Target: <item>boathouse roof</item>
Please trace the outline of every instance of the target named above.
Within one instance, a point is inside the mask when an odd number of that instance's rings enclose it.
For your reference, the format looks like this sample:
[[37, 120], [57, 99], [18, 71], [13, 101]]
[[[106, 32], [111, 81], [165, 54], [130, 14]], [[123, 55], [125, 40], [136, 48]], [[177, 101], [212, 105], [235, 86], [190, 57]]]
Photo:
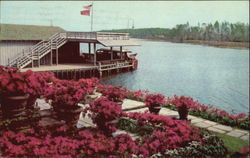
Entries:
[[5, 41], [11, 40], [20, 41], [27, 41], [25, 40], [34, 41], [38, 41], [42, 40], [47, 39], [54, 34], [60, 32], [65, 32], [65, 30], [59, 27], [51, 26], [46, 26], [28, 25], [9, 24], [0, 24], [0, 40]]

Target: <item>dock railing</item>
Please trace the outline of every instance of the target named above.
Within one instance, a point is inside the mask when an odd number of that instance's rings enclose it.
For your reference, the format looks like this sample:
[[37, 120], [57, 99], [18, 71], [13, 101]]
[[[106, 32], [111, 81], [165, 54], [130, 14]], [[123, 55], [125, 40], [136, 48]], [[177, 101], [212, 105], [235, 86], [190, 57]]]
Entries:
[[67, 32], [63, 33], [60, 33], [60, 36], [64, 38], [71, 39], [81, 39], [98, 40], [129, 40], [129, 34], [127, 33], [118, 33], [102, 32]]
[[104, 71], [108, 70], [117, 69], [131, 67], [133, 66], [133, 62], [131, 61], [126, 60], [124, 61], [112, 61], [108, 63], [98, 62], [98, 70], [100, 71]]
[[41, 58], [53, 50], [57, 49], [67, 42], [69, 40], [86, 40], [87, 42], [91, 41], [96, 42], [98, 42], [98, 40], [129, 40], [129, 34], [127, 33], [121, 33], [101, 32], [60, 32], [62, 33], [57, 33], [52, 36], [48, 39], [47, 40], [43, 40], [33, 46], [27, 50], [24, 50], [8, 60], [8, 66], [13, 67], [22, 68], [26, 66], [31, 63], [33, 67], [33, 61], [37, 59], [40, 64], [40, 58]]

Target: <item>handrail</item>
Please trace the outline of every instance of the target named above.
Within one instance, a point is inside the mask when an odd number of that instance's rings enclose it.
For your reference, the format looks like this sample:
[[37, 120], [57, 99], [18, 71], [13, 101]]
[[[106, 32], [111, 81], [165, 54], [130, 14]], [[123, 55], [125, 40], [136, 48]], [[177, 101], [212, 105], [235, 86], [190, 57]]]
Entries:
[[[39, 59], [41, 57], [39, 56], [44, 56], [44, 54], [48, 52], [48, 49], [54, 49], [59, 47], [69, 39], [85, 39], [98, 40], [102, 39], [121, 40], [128, 40], [129, 38], [129, 34], [127, 33], [119, 33], [101, 32], [61, 32], [53, 35], [47, 40], [43, 40], [39, 42], [33, 46], [29, 48], [23, 49], [23, 51], [17, 54], [15, 57], [8, 59], [8, 66], [11, 66], [17, 64], [17, 66], [21, 66], [19, 65], [22, 64], [23, 60], [33, 60], [32, 56], [38, 56]], [[50, 47], [53, 45], [51, 44], [56, 44], [55, 47]], [[26, 61], [29, 62], [31, 61]]]

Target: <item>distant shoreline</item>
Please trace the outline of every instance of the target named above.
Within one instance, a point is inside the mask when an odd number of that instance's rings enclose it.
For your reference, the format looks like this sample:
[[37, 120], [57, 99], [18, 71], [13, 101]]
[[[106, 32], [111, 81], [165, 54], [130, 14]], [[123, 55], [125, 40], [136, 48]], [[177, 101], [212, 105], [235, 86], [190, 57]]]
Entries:
[[177, 43], [186, 43], [200, 45], [212, 46], [222, 48], [226, 48], [243, 49], [249, 49], [249, 42], [234, 42], [218, 41], [211, 41], [195, 40], [185, 40], [181, 41], [171, 40], [163, 38], [147, 38], [132, 36], [132, 38], [144, 39], [155, 40], [165, 41]]

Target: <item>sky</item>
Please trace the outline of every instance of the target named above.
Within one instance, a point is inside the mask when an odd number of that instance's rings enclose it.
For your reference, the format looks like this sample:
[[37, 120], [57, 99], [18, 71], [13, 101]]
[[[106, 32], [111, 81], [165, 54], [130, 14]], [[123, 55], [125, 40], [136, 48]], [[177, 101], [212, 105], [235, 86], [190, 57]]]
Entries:
[[[205, 23], [213, 23], [217, 20], [220, 22], [227, 21], [233, 23], [240, 22], [249, 23], [249, 1], [94, 1], [93, 4], [93, 31], [97, 31], [105, 29], [118, 29], [131, 28], [134, 22], [134, 28], [150, 28], [154, 27], [171, 28], [178, 24], [183, 24], [189, 22], [190, 25], [195, 25]], [[80, 11], [83, 10], [83, 6], [90, 5], [92, 1], [0, 1], [0, 22], [10, 24], [42, 25], [51, 26], [49, 25], [59, 26], [68, 31], [90, 31], [91, 25], [91, 16], [86, 16], [80, 15]]]

